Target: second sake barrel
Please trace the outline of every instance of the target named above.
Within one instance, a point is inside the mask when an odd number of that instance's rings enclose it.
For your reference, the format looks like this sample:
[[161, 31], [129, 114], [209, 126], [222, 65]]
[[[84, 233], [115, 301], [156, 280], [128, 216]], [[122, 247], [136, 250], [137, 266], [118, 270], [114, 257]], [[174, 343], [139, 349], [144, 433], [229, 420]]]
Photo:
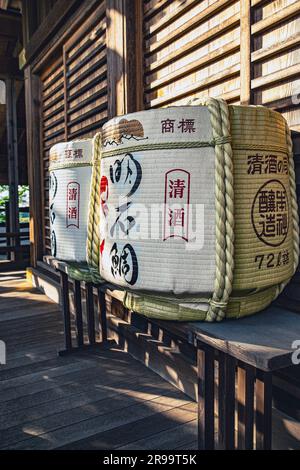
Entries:
[[50, 150], [50, 164], [49, 169], [50, 173], [49, 186], [50, 222], [51, 232], [51, 246], [52, 256], [65, 261], [86, 262], [87, 226], [91, 176], [92, 170], [92, 161], [93, 143], [92, 139], [81, 140], [59, 143], [53, 146]]

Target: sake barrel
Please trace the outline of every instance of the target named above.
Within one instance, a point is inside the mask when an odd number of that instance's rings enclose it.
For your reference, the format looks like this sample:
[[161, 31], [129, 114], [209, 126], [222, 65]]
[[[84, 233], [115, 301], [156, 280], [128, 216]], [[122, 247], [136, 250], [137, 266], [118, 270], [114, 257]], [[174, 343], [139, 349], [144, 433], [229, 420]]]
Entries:
[[93, 148], [92, 139], [86, 139], [60, 143], [53, 146], [50, 150], [50, 161], [49, 170], [50, 174], [49, 187], [50, 220], [51, 238], [51, 248], [52, 256], [62, 260], [68, 261], [81, 262], [86, 261], [86, 252], [87, 230], [89, 197], [90, 191], [92, 155]]
[[202, 106], [182, 106], [149, 110], [114, 118], [104, 125], [102, 136], [100, 237], [101, 245], [100, 275], [106, 280], [128, 289], [128, 306], [147, 315], [162, 318], [219, 320], [225, 316], [238, 316], [253, 313], [265, 307], [280, 291], [293, 274], [298, 260], [298, 231], [293, 160], [290, 135], [284, 118], [278, 113], [262, 107], [229, 106], [223, 101], [208, 99]]

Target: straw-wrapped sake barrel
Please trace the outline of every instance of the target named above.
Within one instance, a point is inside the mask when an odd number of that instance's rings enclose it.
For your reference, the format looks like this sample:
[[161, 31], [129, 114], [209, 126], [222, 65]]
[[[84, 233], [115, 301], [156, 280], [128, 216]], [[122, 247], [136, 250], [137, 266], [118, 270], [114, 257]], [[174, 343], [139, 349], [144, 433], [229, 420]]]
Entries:
[[50, 218], [51, 230], [51, 247], [52, 255], [59, 259], [67, 261], [81, 262], [86, 261], [86, 252], [88, 211], [92, 165], [93, 139], [86, 139], [55, 144], [50, 150], [50, 161], [49, 170], [50, 174], [49, 189]]
[[184, 106], [150, 110], [114, 118], [104, 125], [102, 136], [100, 234], [101, 251], [100, 274], [106, 280], [126, 288], [125, 305], [148, 316], [179, 320], [220, 320], [225, 316], [237, 317], [260, 311], [273, 300], [293, 274], [298, 260], [298, 229], [292, 149], [289, 130], [283, 117], [278, 113], [262, 107], [228, 106], [226, 102], [210, 99], [202, 106]]

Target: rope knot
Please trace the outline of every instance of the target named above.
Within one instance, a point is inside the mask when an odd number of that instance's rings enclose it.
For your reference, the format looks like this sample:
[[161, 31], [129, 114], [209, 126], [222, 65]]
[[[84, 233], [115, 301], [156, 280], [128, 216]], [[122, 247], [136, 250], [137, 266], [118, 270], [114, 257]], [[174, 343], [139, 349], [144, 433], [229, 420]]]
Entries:
[[218, 136], [213, 139], [213, 142], [215, 146], [218, 145], [230, 144], [232, 141], [232, 140], [231, 136]]
[[211, 299], [209, 301], [210, 306], [213, 307], [217, 308], [218, 309], [222, 309], [222, 310], [227, 308], [227, 306], [228, 302], [220, 301], [218, 301]]

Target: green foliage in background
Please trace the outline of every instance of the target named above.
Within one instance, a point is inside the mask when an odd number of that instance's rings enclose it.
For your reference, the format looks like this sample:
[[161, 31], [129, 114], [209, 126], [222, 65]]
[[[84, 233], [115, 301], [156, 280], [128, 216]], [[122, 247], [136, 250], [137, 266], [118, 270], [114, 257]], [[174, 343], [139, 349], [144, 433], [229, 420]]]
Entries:
[[[20, 223], [24, 223], [29, 222], [29, 214], [21, 211], [22, 207], [28, 206], [29, 188], [27, 185], [19, 185], [19, 205], [20, 209], [19, 214], [19, 219]], [[0, 185], [0, 223], [5, 223], [5, 205], [9, 200], [9, 193], [8, 189], [9, 189], [8, 185]]]

